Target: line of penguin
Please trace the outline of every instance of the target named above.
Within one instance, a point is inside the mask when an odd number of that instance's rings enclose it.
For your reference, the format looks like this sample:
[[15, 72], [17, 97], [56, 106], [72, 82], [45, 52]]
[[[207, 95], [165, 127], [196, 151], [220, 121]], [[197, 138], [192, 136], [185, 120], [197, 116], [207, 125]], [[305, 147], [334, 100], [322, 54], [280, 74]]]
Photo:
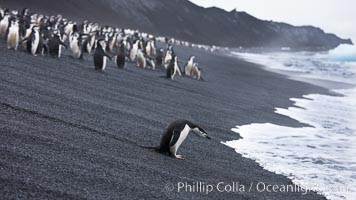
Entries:
[[[183, 71], [179, 64], [178, 57], [175, 53], [173, 48], [172, 43], [195, 47], [193, 44], [176, 40], [160, 37], [155, 37], [151, 35], [132, 30], [115, 28], [108, 26], [101, 27], [96, 23], [92, 23], [86, 20], [82, 24], [78, 25], [75, 21], [70, 21], [60, 15], [54, 16], [46, 16], [35, 13], [30, 13], [29, 9], [25, 8], [20, 12], [16, 10], [11, 11], [7, 9], [0, 8], [0, 37], [5, 39], [8, 49], [18, 50], [23, 47], [26, 51], [34, 56], [43, 55], [47, 55], [60, 58], [62, 53], [63, 48], [71, 50], [71, 56], [77, 59], [83, 59], [84, 55], [88, 55], [93, 56], [95, 70], [104, 71], [107, 63], [107, 59], [114, 60], [118, 68], [126, 69], [126, 62], [135, 62], [137, 67], [143, 68], [148, 68], [154, 70], [158, 67], [163, 66], [166, 71], [166, 77], [173, 80], [176, 75], [191, 77], [202, 81], [201, 70], [198, 63], [194, 62], [195, 56], [191, 56], [184, 66]], [[168, 43], [166, 52], [161, 48], [156, 47], [156, 40]]]

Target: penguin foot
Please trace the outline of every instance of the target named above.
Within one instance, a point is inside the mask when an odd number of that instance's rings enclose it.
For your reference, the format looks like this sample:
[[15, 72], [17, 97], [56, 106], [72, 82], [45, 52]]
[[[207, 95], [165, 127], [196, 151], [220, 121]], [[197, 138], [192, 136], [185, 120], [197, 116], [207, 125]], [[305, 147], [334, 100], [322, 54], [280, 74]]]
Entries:
[[185, 158], [181, 155], [175, 155], [175, 158], [180, 160], [184, 160]]

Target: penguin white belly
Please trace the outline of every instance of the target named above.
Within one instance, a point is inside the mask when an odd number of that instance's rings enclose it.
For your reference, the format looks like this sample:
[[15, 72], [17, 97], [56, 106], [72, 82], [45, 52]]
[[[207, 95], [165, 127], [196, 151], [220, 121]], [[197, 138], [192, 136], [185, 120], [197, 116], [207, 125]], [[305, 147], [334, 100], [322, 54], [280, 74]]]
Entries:
[[62, 47], [63, 46], [59, 45], [58, 58], [62, 57], [61, 56]]
[[167, 69], [168, 66], [170, 61], [172, 58], [171, 54], [167, 54], [165, 57], [165, 60], [164, 67]]
[[151, 43], [149, 43], [146, 48], [146, 53], [149, 58], [151, 55]]
[[181, 73], [178, 65], [176, 61], [174, 67], [174, 69], [175, 73], [174, 71], [175, 74], [178, 73], [180, 77], [181, 76], [183, 75]]
[[17, 27], [11, 27], [9, 30], [9, 32], [7, 40], [8, 44], [8, 48], [14, 49], [17, 50], [19, 39], [19, 28]]
[[198, 67], [194, 66], [196, 67], [193, 67], [191, 74], [192, 74], [193, 78], [200, 80], [201, 74], [200, 69], [199, 71]]
[[146, 60], [141, 52], [140, 51], [137, 55], [137, 67], [144, 68], [146, 68]]
[[78, 41], [76, 39], [72, 39], [72, 42], [70, 44], [70, 49], [71, 47], [73, 57], [78, 58], [80, 57], [80, 50], [78, 45]]
[[133, 61], [134, 61], [137, 55], [138, 50], [139, 49], [134, 46], [131, 51], [130, 54], [130, 60]]
[[27, 28], [24, 38], [28, 38], [29, 37], [31, 33], [31, 29], [29, 28], [28, 30]]
[[107, 58], [104, 56], [103, 58], [103, 62], [102, 71], [104, 71], [106, 67]]
[[34, 56], [35, 55], [39, 44], [39, 34], [37, 33], [36, 32], [34, 40], [32, 41], [31, 52]]
[[87, 48], [88, 53], [91, 54], [92, 49], [95, 43], [95, 38], [96, 37], [92, 36], [91, 41], [88, 43]]
[[178, 149], [187, 137], [190, 131], [190, 127], [187, 125], [186, 124], [184, 128], [181, 132], [178, 140], [173, 146], [170, 147], [171, 154], [172, 152], [175, 156]]
[[186, 68], [185, 69], [185, 73], [187, 76], [191, 76], [193, 66], [193, 62], [191, 61], [190, 60], [187, 64]]
[[75, 45], [77, 46], [75, 46], [72, 48], [73, 54], [73, 55], [75, 58], [79, 58], [81, 53], [80, 50], [79, 46]]
[[0, 24], [0, 34], [1, 36], [5, 35], [6, 31], [8, 27], [8, 21], [7, 23], [5, 19], [1, 21]]

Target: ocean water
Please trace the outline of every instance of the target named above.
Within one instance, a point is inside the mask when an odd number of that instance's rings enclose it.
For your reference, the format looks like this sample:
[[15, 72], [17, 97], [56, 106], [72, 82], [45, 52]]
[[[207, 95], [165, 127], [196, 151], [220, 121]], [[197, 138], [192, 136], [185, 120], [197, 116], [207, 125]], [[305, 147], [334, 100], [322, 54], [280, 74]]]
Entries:
[[[229, 141], [224, 143], [246, 157], [255, 160], [267, 170], [286, 175], [299, 185], [308, 190], [313, 190], [324, 195], [329, 199], [356, 199], [356, 64], [352, 58], [348, 59], [336, 49], [332, 51], [320, 53], [300, 52], [296, 53], [286, 52], [257, 54], [245, 53], [234, 53], [232, 54], [248, 61], [260, 64], [268, 69], [282, 73], [299, 80], [308, 79], [313, 79], [345, 83], [345, 87], [328, 88], [341, 95], [332, 96], [317, 94], [307, 94], [301, 98], [291, 98], [295, 106], [288, 108], [276, 108], [275, 113], [292, 118], [310, 126], [299, 128], [281, 126], [269, 123], [261, 124], [248, 124], [231, 128], [244, 138], [236, 141]], [[343, 60], [338, 60], [339, 56]]]

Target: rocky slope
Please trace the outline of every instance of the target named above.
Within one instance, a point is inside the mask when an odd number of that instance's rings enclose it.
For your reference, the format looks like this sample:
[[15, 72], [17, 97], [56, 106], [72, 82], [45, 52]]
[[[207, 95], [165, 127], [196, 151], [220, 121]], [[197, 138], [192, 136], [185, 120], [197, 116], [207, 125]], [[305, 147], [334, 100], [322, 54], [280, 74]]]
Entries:
[[187, 0], [104, 0], [100, 1], [90, 0], [79, 0], [75, 1], [59, 0], [0, 0], [0, 5], [14, 7], [22, 7], [26, 6], [39, 11], [49, 13], [61, 13], [75, 18], [81, 20], [85, 18], [123, 27], [132, 28], [164, 36], [169, 36], [198, 43], [234, 47], [284, 47], [318, 49], [326, 49], [333, 48], [343, 43], [352, 43], [350, 39], [342, 39], [333, 34], [329, 34], [318, 28], [310, 26], [305, 26], [297, 27], [287, 24], [260, 20], [244, 12], [238, 12], [234, 10], [230, 12], [217, 8], [203, 8], [196, 5]]

